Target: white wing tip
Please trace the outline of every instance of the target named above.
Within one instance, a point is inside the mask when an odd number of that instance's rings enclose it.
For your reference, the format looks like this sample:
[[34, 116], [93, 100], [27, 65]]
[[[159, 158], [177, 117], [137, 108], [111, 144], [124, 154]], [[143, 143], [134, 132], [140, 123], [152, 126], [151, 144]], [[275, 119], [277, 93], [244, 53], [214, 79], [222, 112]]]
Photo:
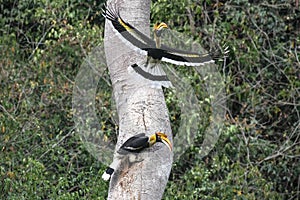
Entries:
[[134, 72], [135, 72], [132, 66], [129, 66], [127, 69], [127, 70], [130, 74]]
[[206, 61], [207, 62], [195, 63], [189, 62], [177, 61], [163, 57], [162, 60], [162, 61], [177, 65], [187, 66], [191, 66], [195, 67], [198, 66], [202, 66], [210, 63], [214, 63], [214, 60]]
[[151, 88], [156, 89], [160, 89], [162, 86], [166, 88], [174, 88], [174, 87], [170, 81], [152, 81], [150, 85]]

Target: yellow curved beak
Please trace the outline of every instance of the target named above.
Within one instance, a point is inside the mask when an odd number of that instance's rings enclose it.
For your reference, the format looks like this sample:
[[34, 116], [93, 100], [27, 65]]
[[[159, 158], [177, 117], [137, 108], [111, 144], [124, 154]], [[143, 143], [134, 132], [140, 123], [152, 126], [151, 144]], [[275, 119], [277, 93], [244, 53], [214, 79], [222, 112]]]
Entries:
[[162, 22], [157, 26], [157, 30], [158, 28], [159, 30], [164, 28], [168, 29], [168, 27], [166, 23]]
[[167, 135], [161, 132], [157, 132], [159, 133], [155, 133], [161, 138], [161, 141], [168, 147], [171, 152], [172, 150], [172, 145], [170, 141], [167, 137]]
[[159, 31], [160, 31], [165, 28], [168, 29], [168, 27], [166, 23], [162, 22], [160, 23], [156, 23], [154, 26], [154, 30]]

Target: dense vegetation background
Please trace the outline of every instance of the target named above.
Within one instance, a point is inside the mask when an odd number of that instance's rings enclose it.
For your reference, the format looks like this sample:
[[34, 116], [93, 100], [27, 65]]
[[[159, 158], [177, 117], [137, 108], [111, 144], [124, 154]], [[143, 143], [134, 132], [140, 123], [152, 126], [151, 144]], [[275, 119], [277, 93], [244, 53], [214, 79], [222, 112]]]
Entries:
[[[166, 0], [153, 1], [151, 21], [165, 21], [174, 29], [193, 36], [209, 49], [213, 41], [220, 44], [227, 43], [230, 48], [230, 52], [226, 66], [219, 65], [220, 72], [225, 77], [228, 107], [224, 130], [217, 144], [211, 153], [203, 159], [195, 158], [196, 148], [192, 148], [179, 160], [175, 162], [165, 194], [163, 199], [300, 199], [300, 193], [300, 27], [300, 8], [298, 0], [267, 0], [193, 1], [187, 0], [175, 1], [171, 4]], [[63, 0], [47, 1], [13, 1], [1, 0], [0, 9], [0, 81], [1, 85], [0, 106], [0, 199], [106, 199], [108, 184], [100, 179], [105, 167], [89, 154], [74, 130], [72, 116], [72, 88], [75, 77], [86, 54], [103, 41], [104, 20], [99, 12], [104, 4], [99, 1]], [[115, 133], [116, 126], [110, 118], [110, 96], [100, 91], [97, 96], [106, 102], [100, 109], [107, 120], [101, 122], [104, 131]], [[170, 113], [175, 129], [177, 109], [169, 102]], [[171, 103], [172, 94], [166, 98]], [[111, 91], [109, 84], [106, 91]]]

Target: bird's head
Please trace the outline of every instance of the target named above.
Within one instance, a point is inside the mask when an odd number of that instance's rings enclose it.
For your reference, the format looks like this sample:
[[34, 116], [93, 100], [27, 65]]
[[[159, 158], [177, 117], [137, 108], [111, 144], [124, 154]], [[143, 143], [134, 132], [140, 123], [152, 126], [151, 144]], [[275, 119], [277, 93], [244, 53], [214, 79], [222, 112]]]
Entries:
[[171, 152], [172, 150], [172, 145], [170, 141], [167, 137], [167, 135], [161, 132], [157, 132], [155, 133], [156, 139], [157, 142], [161, 142], [165, 144], [169, 149]]
[[154, 26], [154, 32], [157, 37], [160, 37], [162, 32], [164, 29], [168, 29], [168, 28], [167, 24], [163, 22], [159, 23], [157, 22]]

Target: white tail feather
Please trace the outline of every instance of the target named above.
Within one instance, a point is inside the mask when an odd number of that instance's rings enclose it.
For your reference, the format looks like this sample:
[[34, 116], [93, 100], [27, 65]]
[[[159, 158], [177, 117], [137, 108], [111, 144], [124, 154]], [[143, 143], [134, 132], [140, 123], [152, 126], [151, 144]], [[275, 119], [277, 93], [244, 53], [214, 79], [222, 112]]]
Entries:
[[108, 181], [111, 177], [111, 175], [106, 173], [105, 171], [103, 175], [102, 174], [102, 179], [106, 181]]

